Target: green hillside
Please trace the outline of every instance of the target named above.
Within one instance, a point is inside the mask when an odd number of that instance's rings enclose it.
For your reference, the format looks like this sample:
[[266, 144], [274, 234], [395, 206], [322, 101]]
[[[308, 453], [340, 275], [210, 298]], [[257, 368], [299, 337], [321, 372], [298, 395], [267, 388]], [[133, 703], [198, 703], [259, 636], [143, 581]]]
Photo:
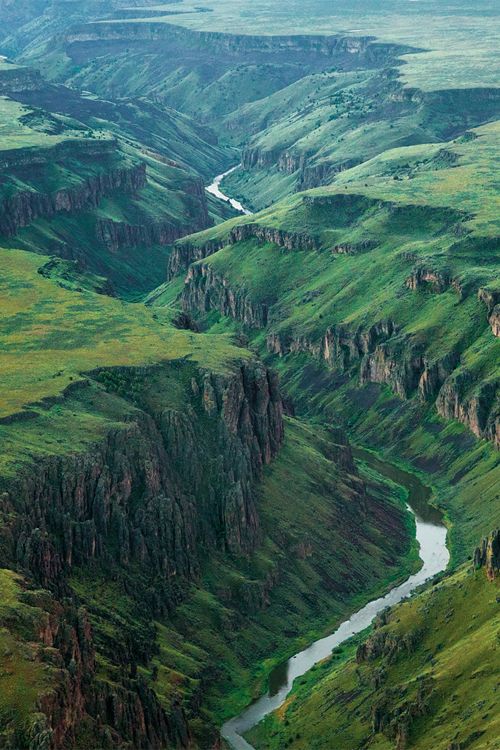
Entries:
[[[450, 515], [457, 559], [461, 559], [479, 535], [498, 522], [498, 456], [484, 443], [477, 444], [453, 418], [477, 435], [498, 444], [499, 413], [499, 348], [494, 311], [498, 293], [498, 201], [494, 185], [496, 125], [490, 125], [446, 145], [396, 149], [341, 174], [331, 187], [298, 194], [250, 218], [236, 219], [176, 244], [172, 267], [182, 276], [191, 258], [207, 256], [191, 265], [178, 302], [216, 332], [240, 326], [279, 371], [288, 392], [302, 412], [327, 421], [342, 415], [357, 440], [409, 461], [442, 484], [441, 501]], [[156, 304], [170, 302], [179, 289], [174, 277]], [[481, 477], [482, 494], [475, 499], [475, 478]], [[473, 502], [475, 513], [465, 511]]]
[[6, 95], [1, 98], [0, 115], [1, 141], [0, 166], [2, 181], [0, 196], [1, 235], [9, 237], [7, 245], [75, 261], [81, 269], [105, 277], [108, 292], [135, 299], [154, 288], [164, 277], [170, 244], [178, 237], [210, 225], [235, 213], [219, 202], [207, 199], [203, 184], [210, 176], [226, 167], [234, 159], [231, 150], [218, 147], [213, 133], [170, 109], [139, 100], [118, 105], [80, 96], [68, 88], [51, 86], [25, 68], [4, 63], [0, 76]]
[[498, 685], [498, 582], [488, 581], [483, 571], [473, 572], [470, 563], [405, 604], [393, 609], [375, 623], [374, 630], [365, 642], [348, 644], [301, 680], [283, 709], [252, 732], [249, 739], [256, 748], [331, 748], [333, 742], [340, 747], [393, 748], [409, 747], [421, 750], [455, 747], [495, 748], [499, 734], [496, 692]]

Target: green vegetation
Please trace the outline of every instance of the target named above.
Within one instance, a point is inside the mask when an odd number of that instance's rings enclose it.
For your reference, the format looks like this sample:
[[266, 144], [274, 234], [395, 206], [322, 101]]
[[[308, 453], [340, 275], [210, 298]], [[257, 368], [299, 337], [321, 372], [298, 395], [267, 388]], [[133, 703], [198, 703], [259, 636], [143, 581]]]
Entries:
[[[192, 719], [193, 731], [206, 738], [207, 729], [240, 708], [260, 690], [272, 666], [315, 637], [332, 628], [342, 616], [405, 575], [416, 565], [416, 550], [410, 547], [411, 529], [398, 492], [369, 473], [364, 476], [368, 489], [365, 508], [359, 508], [361, 481], [339, 469], [335, 436], [290, 420], [282, 455], [266, 472], [260, 491], [262, 544], [251, 558], [231, 558], [214, 552], [195, 584], [178, 581], [183, 600], [166, 619], [158, 619], [144, 603], [145, 583], [140, 571], [95, 562], [75, 567], [70, 581], [79, 603], [88, 609], [93, 624], [97, 663], [96, 690], [120, 689], [124, 660], [138, 660], [138, 673], [167, 710], [179, 699]], [[156, 410], [186, 410], [185, 391], [190, 385], [194, 366], [224, 372], [248, 353], [231, 345], [228, 336], [204, 335], [175, 329], [170, 322], [174, 312], [134, 305], [94, 292], [100, 280], [88, 274], [80, 279], [73, 265], [17, 250], [4, 251], [2, 365], [4, 380], [1, 471], [4, 481], [33, 471], [35, 461], [84, 454], [110, 434], [125, 430], [146, 398]], [[173, 362], [162, 375], [121, 376], [121, 367]], [[81, 724], [81, 747], [95, 735], [87, 720]], [[144, 653], [126, 644], [149, 643]], [[15, 415], [23, 408], [29, 410], [24, 420]], [[348, 576], [342, 560], [352, 560]], [[203, 695], [201, 715], [197, 704], [201, 690]], [[15, 722], [22, 722], [24, 714], [15, 712]], [[25, 710], [32, 719], [34, 714], [30, 703]], [[367, 521], [359, 525], [360, 512]], [[286, 617], [287, 633], [281, 632]], [[293, 495], [287, 490], [292, 479]]]
[[50, 690], [56, 677], [55, 670], [50, 665], [49, 649], [46, 649], [45, 665], [40, 657], [43, 648], [40, 633], [48, 625], [49, 613], [41, 608], [51, 600], [47, 592], [23, 592], [21, 577], [10, 570], [0, 569], [0, 743], [6, 747], [24, 746], [31, 736], [34, 730], [42, 730], [46, 723], [46, 718], [39, 708], [40, 697]]
[[[335, 438], [326, 431], [310, 428], [293, 419], [287, 422], [286, 442], [277, 460], [266, 471], [260, 490], [259, 512], [262, 525], [262, 546], [248, 559], [216, 554], [204, 566], [200, 580], [190, 587], [184, 600], [169, 619], [154, 621], [137, 599], [126, 593], [130, 585], [116, 572], [115, 581], [96, 567], [75, 572], [71, 584], [90, 612], [99, 651], [99, 680], [114, 680], [117, 674], [116, 654], [123, 642], [150, 643], [151, 659], [141, 671], [167, 709], [175, 698], [182, 700], [201, 738], [207, 737], [207, 726], [218, 725], [239, 711], [261, 692], [271, 669], [312, 640], [331, 631], [343, 617], [400, 580], [418, 565], [415, 546], [410, 544], [412, 519], [403, 509], [401, 488], [382, 480], [379, 475], [367, 470], [362, 474], [368, 490], [366, 501], [360, 506], [359, 479], [339, 471]], [[202, 700], [201, 713], [191, 707]], [[366, 571], [370, 569], [370, 585], [367, 591]], [[350, 560], [348, 572], [342, 561]]]
[[495, 747], [500, 731], [496, 694], [498, 687], [498, 585], [487, 580], [483, 571], [472, 572], [470, 564], [393, 610], [379, 621], [368, 641], [371, 656], [354, 658], [353, 646], [342, 646], [340, 658], [336, 655], [299, 681], [285, 707], [250, 733], [249, 739], [257, 749], [290, 747], [302, 750], [329, 748], [334, 744], [344, 748], [359, 747], [389, 749], [398, 741], [400, 747], [410, 746], [416, 750], [465, 746], [477, 750]]
[[[18, 250], [3, 250], [1, 289], [2, 310], [0, 330], [1, 365], [3, 390], [1, 416], [9, 416], [28, 406], [35, 409], [34, 403], [46, 398], [60, 395], [69, 384], [82, 379], [85, 373], [103, 366], [137, 366], [184, 358], [189, 358], [201, 366], [217, 370], [225, 367], [225, 362], [246, 357], [245, 351], [232, 346], [227, 336], [211, 337], [209, 348], [197, 334], [176, 329], [171, 323], [171, 314], [124, 302], [83, 289], [76, 293], [61, 286], [55, 281], [37, 272], [40, 264], [49, 259]], [[33, 427], [27, 422], [21, 422], [18, 429], [30, 431]], [[0, 425], [7, 439], [12, 430]], [[44, 429], [36, 428], [42, 436], [47, 434]]]
[[[448, 526], [452, 570], [376, 621], [366, 643], [361, 635], [298, 681], [284, 706], [248, 735], [256, 748], [372, 750], [493, 750], [500, 729], [494, 703], [498, 679], [498, 585], [464, 564], [480, 537], [499, 525], [500, 475], [500, 268], [498, 175], [499, 98], [497, 85], [495, 12], [489, 0], [432, 3], [330, 0], [184, 2], [127, 8], [121, 0], [19, 1], [3, 7], [2, 49], [16, 60], [0, 62], [0, 745], [8, 750], [164, 747], [218, 747], [218, 727], [263, 692], [272, 669], [419, 567], [412, 517], [406, 513], [397, 468], [415, 474], [428, 487]], [[204, 185], [240, 160], [221, 188], [259, 213], [244, 217], [205, 192]], [[277, 381], [257, 357], [279, 372], [287, 413], [284, 443]], [[343, 431], [358, 448], [354, 463]]]
[[11, 238], [7, 245], [78, 261], [81, 271], [89, 270], [108, 279], [106, 291], [133, 300], [139, 299], [163, 280], [171, 242], [184, 234], [203, 228], [234, 214], [224, 203], [206, 200], [202, 183], [233, 161], [232, 149], [218, 148], [212, 132], [169, 108], [143, 100], [118, 104], [81, 96], [69, 89], [49, 85], [27, 68], [14, 67], [14, 71], [5, 63], [6, 70], [0, 70], [0, 89], [10, 95], [0, 98], [1, 169], [0, 210], [0, 231]]
[[[429, 90], [473, 86], [496, 86], [498, 82], [495, 71], [495, 55], [498, 42], [497, 30], [493, 21], [495, 12], [488, 0], [478, 0], [473, 8], [463, 0], [440, 3], [438, 7], [422, 3], [414, 4], [402, 4], [396, 0], [354, 4], [348, 1], [336, 3], [334, 9], [327, 0], [290, 0], [285, 8], [264, 2], [256, 4], [248, 0], [236, 4], [230, 0], [202, 0], [196, 3], [196, 9], [210, 10], [210, 13], [191, 12], [157, 19], [195, 29], [247, 34], [251, 18], [251, 33], [267, 35], [294, 34], [328, 34], [347, 33], [355, 37], [370, 35], [383, 42], [410, 45], [423, 51], [416, 54], [409, 54], [402, 57], [405, 64], [401, 69], [405, 80], [409, 85]], [[186, 9], [193, 11], [191, 4], [186, 4]]]
[[[214, 238], [222, 244], [232, 229], [248, 224], [280, 232], [283, 238], [297, 236], [294, 250], [257, 238], [231, 243], [196, 265], [211, 269], [238, 297], [249, 299], [255, 309], [266, 306], [269, 318], [264, 330], [245, 330], [281, 375], [284, 386], [302, 413], [314, 418], [344, 420], [355, 441], [385, 452], [388, 458], [412, 462], [414, 469], [430, 474], [440, 503], [449, 515], [453, 559], [462, 561], [475, 540], [498, 522], [499, 469], [497, 450], [475, 441], [459, 424], [446, 424], [435, 415], [450, 416], [441, 389], [448, 387], [464, 407], [460, 418], [477, 433], [496, 439], [498, 418], [498, 375], [500, 367], [500, 341], [492, 334], [482, 290], [496, 290], [500, 259], [498, 240], [498, 199], [494, 185], [497, 124], [491, 124], [444, 146], [398, 148], [339, 175], [331, 186], [293, 196], [254, 216], [236, 219], [188, 239], [200, 246]], [[200, 283], [209, 313], [199, 316], [214, 331], [233, 330], [245, 321], [221, 319], [214, 292], [195, 276], [183, 293], [188, 306]], [[428, 390], [421, 375], [435, 367], [442, 373]], [[359, 375], [367, 352], [373, 355], [373, 375]], [[374, 359], [378, 344], [385, 359]]]

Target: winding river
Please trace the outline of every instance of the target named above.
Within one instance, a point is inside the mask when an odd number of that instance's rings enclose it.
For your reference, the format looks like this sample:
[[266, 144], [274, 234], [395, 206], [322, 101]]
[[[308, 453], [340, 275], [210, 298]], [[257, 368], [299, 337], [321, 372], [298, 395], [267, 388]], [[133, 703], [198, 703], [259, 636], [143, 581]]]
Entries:
[[244, 208], [244, 206], [238, 201], [224, 194], [220, 189], [220, 184], [224, 178], [239, 168], [239, 164], [227, 171], [215, 177], [212, 183], [205, 188], [207, 192], [224, 201], [229, 203], [232, 207], [241, 213], [247, 215], [251, 215], [252, 212]]
[[233, 750], [255, 750], [242, 735], [283, 704], [292, 687], [294, 680], [307, 672], [318, 662], [329, 656], [333, 649], [351, 637], [367, 628], [377, 614], [407, 597], [416, 588], [448, 566], [449, 554], [446, 544], [447, 531], [440, 512], [429, 504], [432, 491], [414, 475], [380, 459], [364, 449], [354, 447], [353, 451], [356, 459], [364, 461], [379, 473], [405, 488], [407, 492], [407, 507], [414, 514], [416, 523], [416, 537], [420, 547], [420, 556], [423, 564], [419, 572], [391, 590], [384, 596], [370, 602], [347, 619], [329, 636], [322, 638], [274, 669], [269, 678], [269, 691], [240, 714], [223, 725], [220, 733]]

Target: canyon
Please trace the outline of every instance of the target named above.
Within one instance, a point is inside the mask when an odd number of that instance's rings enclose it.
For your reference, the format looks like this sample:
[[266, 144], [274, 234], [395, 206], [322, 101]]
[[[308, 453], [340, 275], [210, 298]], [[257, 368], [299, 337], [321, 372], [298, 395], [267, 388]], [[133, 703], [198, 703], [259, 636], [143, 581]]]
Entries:
[[[395, 7], [391, 0], [357, 9], [321, 0], [275, 4], [187, 3], [0, 1], [0, 207], [0, 446], [0, 746], [8, 750], [189, 750], [266, 749], [493, 750], [500, 734], [497, 713], [500, 468], [500, 254], [496, 173], [500, 99], [491, 52], [493, 10], [484, 6]], [[463, 50], [459, 69], [449, 49]]]

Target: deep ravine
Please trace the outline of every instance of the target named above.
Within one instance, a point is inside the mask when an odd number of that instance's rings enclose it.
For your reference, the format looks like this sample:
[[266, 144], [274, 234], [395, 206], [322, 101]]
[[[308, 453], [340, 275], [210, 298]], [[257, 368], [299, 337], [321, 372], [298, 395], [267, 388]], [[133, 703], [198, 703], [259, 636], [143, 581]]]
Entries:
[[353, 451], [356, 458], [367, 463], [379, 473], [405, 488], [408, 494], [407, 499], [408, 509], [414, 514], [416, 523], [416, 537], [420, 547], [421, 569], [401, 584], [395, 587], [384, 596], [371, 601], [345, 621], [330, 635], [316, 641], [307, 648], [293, 656], [284, 664], [277, 667], [270, 676], [268, 692], [237, 716], [224, 724], [221, 731], [222, 736], [233, 750], [255, 750], [242, 736], [267, 715], [281, 706], [292, 688], [294, 680], [309, 671], [315, 664], [329, 656], [334, 648], [369, 626], [375, 616], [387, 607], [393, 606], [411, 594], [416, 588], [447, 567], [449, 560], [449, 553], [446, 544], [447, 530], [438, 511], [430, 505], [431, 491], [418, 477], [382, 460], [366, 450], [358, 448]]

